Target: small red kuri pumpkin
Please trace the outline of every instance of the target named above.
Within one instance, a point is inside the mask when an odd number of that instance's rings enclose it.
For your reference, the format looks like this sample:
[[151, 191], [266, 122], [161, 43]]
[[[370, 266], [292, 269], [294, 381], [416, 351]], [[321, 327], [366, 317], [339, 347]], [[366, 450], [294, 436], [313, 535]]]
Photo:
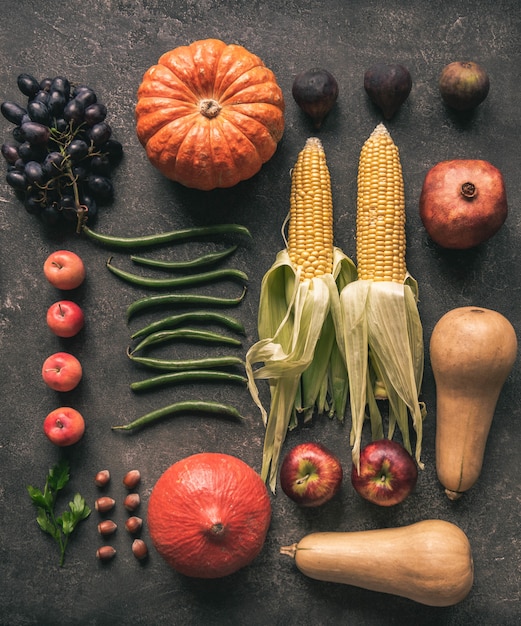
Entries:
[[220, 453], [198, 453], [175, 463], [164, 472], [153, 488], [148, 505], [147, 518], [150, 537], [156, 550], [174, 570], [187, 576], [201, 578], [219, 578], [233, 573], [250, 563], [260, 553], [265, 541], [271, 518], [271, 504], [266, 487], [260, 476], [246, 463], [234, 456]]
[[204, 190], [230, 187], [253, 176], [273, 155], [284, 131], [284, 98], [273, 72], [267, 68], [259, 57], [238, 45], [225, 43], [216, 39], [206, 39], [176, 48], [162, 55], [157, 64], [147, 69], [137, 93], [136, 118], [137, 135], [150, 161], [163, 175], [188, 187]]

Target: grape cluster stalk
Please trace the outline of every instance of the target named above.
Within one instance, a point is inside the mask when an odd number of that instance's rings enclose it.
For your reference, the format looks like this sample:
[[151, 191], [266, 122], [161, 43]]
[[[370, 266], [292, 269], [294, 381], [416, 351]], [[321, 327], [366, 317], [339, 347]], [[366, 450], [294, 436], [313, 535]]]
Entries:
[[99, 101], [94, 90], [86, 85], [72, 85], [67, 78], [60, 76], [39, 80], [25, 72], [17, 77], [18, 88], [27, 99], [25, 107], [13, 101], [5, 101], [0, 106], [1, 113], [13, 126], [11, 140], [2, 144], [1, 151], [7, 165], [6, 181], [22, 201], [28, 213], [38, 216], [52, 228], [65, 221], [75, 224], [77, 233], [81, 231], [82, 225], [95, 219], [99, 207], [110, 202], [115, 194], [111, 174], [123, 155], [123, 145], [112, 137], [112, 129], [106, 120], [107, 107]]

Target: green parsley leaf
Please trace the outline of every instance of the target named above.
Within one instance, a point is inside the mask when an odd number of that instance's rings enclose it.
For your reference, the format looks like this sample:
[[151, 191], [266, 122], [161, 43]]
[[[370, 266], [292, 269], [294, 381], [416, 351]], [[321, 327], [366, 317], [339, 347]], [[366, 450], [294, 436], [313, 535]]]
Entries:
[[61, 516], [55, 517], [55, 506], [58, 493], [67, 485], [70, 479], [69, 463], [64, 459], [49, 470], [43, 491], [31, 486], [26, 486], [32, 502], [37, 508], [37, 523], [41, 530], [51, 535], [58, 544], [60, 551], [60, 566], [63, 566], [68, 540], [79, 522], [87, 518], [91, 512], [83, 497], [78, 492], [69, 504], [69, 508]]

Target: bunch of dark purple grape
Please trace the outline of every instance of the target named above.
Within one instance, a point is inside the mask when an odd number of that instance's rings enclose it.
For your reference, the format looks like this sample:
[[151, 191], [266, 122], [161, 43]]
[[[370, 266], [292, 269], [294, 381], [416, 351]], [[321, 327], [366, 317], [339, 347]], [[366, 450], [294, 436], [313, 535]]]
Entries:
[[0, 109], [4, 117], [15, 126], [12, 131], [14, 141], [4, 143], [1, 147], [1, 152], [7, 163], [6, 181], [23, 201], [28, 212], [40, 216], [44, 222], [52, 226], [68, 221], [75, 225], [78, 232], [83, 224], [94, 219], [100, 206], [111, 201], [115, 189], [110, 177], [112, 169], [120, 162], [123, 151], [121, 143], [112, 138], [112, 129], [106, 121], [107, 108], [97, 100], [97, 94], [88, 86], [72, 86], [68, 79], [60, 76], [39, 81], [25, 72], [17, 77], [18, 88], [28, 99], [25, 107], [10, 101], [2, 102]]

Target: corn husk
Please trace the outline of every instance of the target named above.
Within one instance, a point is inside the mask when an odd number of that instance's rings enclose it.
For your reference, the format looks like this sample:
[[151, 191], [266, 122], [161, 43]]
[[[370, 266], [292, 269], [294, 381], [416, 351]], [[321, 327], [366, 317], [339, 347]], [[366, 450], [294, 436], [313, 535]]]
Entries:
[[[347, 285], [340, 294], [341, 326], [337, 331], [349, 374], [349, 388], [352, 425], [350, 435], [353, 461], [359, 469], [360, 452], [364, 422], [368, 417], [371, 425], [371, 438], [375, 440], [387, 436], [391, 439], [397, 426], [401, 434], [404, 447], [413, 455], [409, 429], [409, 414], [416, 434], [414, 455], [420, 467], [423, 467], [421, 460], [422, 424], [426, 408], [418, 399], [422, 384], [424, 364], [423, 332], [417, 305], [418, 291], [416, 281], [408, 274], [404, 283], [358, 280]], [[388, 433], [384, 432], [383, 419], [378, 406], [379, 399], [387, 399], [389, 404]]]
[[[288, 430], [295, 428], [301, 415], [303, 421], [309, 421], [314, 412], [323, 413], [343, 419], [347, 401], [348, 382], [345, 364], [336, 341], [336, 325], [334, 321], [340, 317], [339, 290], [356, 278], [356, 270], [353, 263], [340, 249], [335, 247], [333, 258], [333, 273], [300, 282], [299, 270], [295, 270], [285, 249], [279, 252], [273, 265], [264, 276], [261, 287], [258, 321], [259, 339], [248, 351], [246, 357], [246, 370], [250, 393], [260, 410], [266, 429], [264, 443], [261, 476], [275, 493], [277, 473], [281, 450]], [[269, 411], [263, 406], [257, 385], [259, 379], [269, 380], [270, 396]]]

